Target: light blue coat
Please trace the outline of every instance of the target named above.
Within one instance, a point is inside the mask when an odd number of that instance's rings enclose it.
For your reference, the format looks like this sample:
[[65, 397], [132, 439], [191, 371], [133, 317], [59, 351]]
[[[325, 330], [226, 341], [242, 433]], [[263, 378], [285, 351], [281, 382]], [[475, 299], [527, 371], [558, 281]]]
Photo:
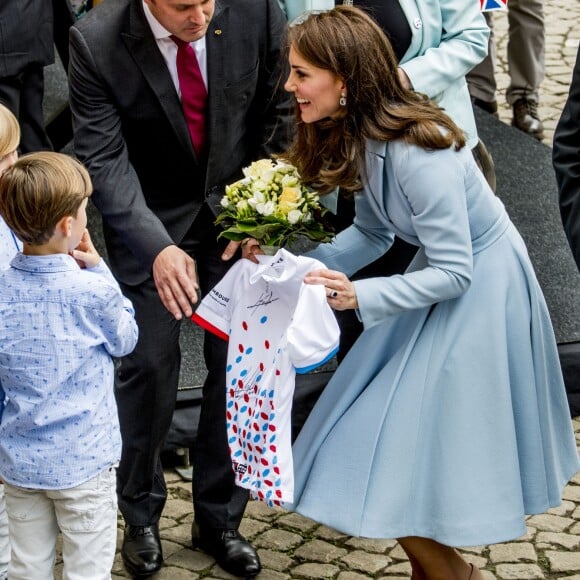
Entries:
[[[473, 111], [465, 76], [471, 69], [482, 61], [487, 54], [489, 30], [476, 2], [472, 0], [400, 0], [400, 4], [408, 20], [412, 34], [411, 44], [401, 60], [401, 67], [407, 74], [415, 90], [425, 94], [438, 103], [467, 135], [468, 145], [472, 149], [477, 143], [477, 133]], [[334, 0], [285, 0], [283, 3], [289, 22], [305, 10], [329, 9], [334, 7]]]
[[393, 233], [421, 248], [405, 274], [355, 281], [360, 316], [366, 327], [324, 389], [294, 444], [295, 494], [291, 510], [347, 534], [372, 538], [425, 537], [450, 546], [474, 546], [507, 541], [525, 534], [525, 515], [539, 513], [560, 504], [565, 483], [580, 468], [550, 316], [523, 242], [498, 198], [494, 196], [468, 149], [428, 151], [401, 141], [367, 143], [367, 185], [356, 197], [356, 216], [354, 224], [309, 254], [333, 269], [350, 274], [390, 246]]

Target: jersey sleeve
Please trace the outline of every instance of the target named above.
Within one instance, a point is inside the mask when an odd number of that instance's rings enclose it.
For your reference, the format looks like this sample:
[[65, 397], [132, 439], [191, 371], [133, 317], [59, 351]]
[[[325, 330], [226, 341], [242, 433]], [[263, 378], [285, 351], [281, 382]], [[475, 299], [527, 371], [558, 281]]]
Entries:
[[242, 274], [244, 260], [240, 260], [230, 269], [217, 285], [213, 287], [210, 291], [203, 299], [192, 316], [191, 320], [209, 332], [227, 341], [229, 340], [233, 307], [235, 300], [235, 289], [239, 278]]
[[327, 302], [324, 286], [303, 284], [301, 288], [297, 306], [286, 336], [289, 355], [297, 374], [305, 374], [320, 366], [332, 358], [338, 350], [340, 331], [335, 315]]

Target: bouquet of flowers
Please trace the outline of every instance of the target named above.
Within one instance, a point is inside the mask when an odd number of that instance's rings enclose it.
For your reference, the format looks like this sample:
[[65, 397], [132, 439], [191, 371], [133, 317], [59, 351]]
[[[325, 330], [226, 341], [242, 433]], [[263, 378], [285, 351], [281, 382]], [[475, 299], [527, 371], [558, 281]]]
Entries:
[[313, 241], [320, 242], [330, 241], [334, 234], [326, 228], [321, 219], [327, 210], [320, 205], [318, 195], [302, 184], [297, 169], [293, 166], [281, 160], [262, 159], [243, 169], [244, 178], [225, 187], [225, 194], [221, 200], [221, 212], [216, 221], [225, 227], [220, 235], [230, 240], [241, 241], [246, 238], [253, 238], [259, 241], [262, 246], [273, 246], [282, 247], [291, 243], [299, 236], [303, 236]]

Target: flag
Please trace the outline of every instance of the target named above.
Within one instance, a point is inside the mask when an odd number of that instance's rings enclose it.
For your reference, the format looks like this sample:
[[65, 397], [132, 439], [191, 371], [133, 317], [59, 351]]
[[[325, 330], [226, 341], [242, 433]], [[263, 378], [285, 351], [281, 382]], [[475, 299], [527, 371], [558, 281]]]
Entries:
[[501, 11], [508, 11], [508, 0], [479, 0], [480, 4], [480, 8], [482, 12], [502, 10]]

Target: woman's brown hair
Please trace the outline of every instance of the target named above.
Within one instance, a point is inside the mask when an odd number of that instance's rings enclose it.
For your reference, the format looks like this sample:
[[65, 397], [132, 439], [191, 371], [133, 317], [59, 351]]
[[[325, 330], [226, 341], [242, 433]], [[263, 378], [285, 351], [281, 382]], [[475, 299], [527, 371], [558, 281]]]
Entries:
[[287, 38], [287, 51], [291, 47], [313, 66], [329, 71], [346, 83], [347, 102], [339, 115], [309, 124], [300, 121], [300, 110], [296, 109], [297, 125], [296, 138], [284, 157], [297, 166], [304, 180], [325, 194], [338, 186], [347, 191], [360, 190], [365, 164], [365, 140], [389, 141], [401, 138], [426, 149], [442, 149], [454, 146], [457, 150], [466, 144], [464, 134], [445, 113], [425, 96], [403, 87], [397, 75], [397, 61], [390, 42], [377, 24], [362, 10], [349, 6], [339, 6], [329, 11], [311, 14], [298, 24], [290, 25]]

